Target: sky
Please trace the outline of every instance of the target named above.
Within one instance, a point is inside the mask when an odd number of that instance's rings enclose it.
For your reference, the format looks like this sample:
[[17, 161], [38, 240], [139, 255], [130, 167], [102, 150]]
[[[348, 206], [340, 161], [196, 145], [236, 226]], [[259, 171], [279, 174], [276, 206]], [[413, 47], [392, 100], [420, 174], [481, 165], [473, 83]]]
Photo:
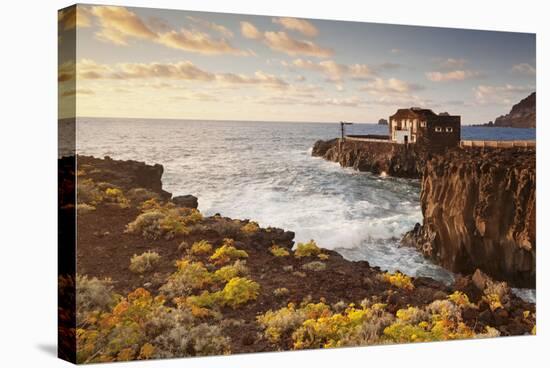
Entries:
[[[65, 108], [76, 101], [76, 115], [82, 117], [113, 117], [306, 122], [335, 122], [343, 120], [361, 123], [371, 123], [388, 117], [399, 108], [417, 106], [462, 116], [462, 125], [485, 123], [509, 111], [511, 107], [536, 89], [536, 39], [534, 34], [307, 19], [125, 7], [80, 5], [59, 12], [59, 77], [60, 118], [75, 115], [74, 109]], [[76, 53], [71, 51], [76, 37]]]

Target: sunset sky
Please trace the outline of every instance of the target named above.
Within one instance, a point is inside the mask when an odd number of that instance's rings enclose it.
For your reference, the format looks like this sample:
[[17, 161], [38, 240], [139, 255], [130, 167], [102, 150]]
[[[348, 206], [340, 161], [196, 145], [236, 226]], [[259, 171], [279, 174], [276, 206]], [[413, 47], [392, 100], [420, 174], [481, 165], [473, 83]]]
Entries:
[[[400, 107], [420, 106], [461, 115], [463, 124], [485, 123], [510, 110], [511, 106], [535, 90], [535, 35], [531, 34], [404, 26], [350, 22], [120, 7], [79, 5], [75, 22], [72, 11], [61, 12], [59, 18], [59, 41], [62, 48], [70, 41], [70, 32], [77, 30], [77, 57], [62, 52], [59, 61], [60, 99], [71, 102], [76, 96], [78, 116], [327, 122], [346, 120], [358, 122], [375, 122], [392, 114]], [[76, 61], [76, 90], [70, 72]], [[68, 114], [61, 110], [61, 118]]]

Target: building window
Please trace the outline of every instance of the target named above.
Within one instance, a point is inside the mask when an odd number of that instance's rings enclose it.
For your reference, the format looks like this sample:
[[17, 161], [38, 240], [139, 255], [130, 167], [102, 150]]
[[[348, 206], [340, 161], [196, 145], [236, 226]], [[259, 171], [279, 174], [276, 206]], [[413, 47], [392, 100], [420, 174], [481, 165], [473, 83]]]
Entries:
[[426, 122], [425, 121], [421, 121], [423, 122], [420, 122], [420, 126], [423, 128], [427, 127], [426, 126]]
[[442, 132], [443, 131], [442, 127], [436, 126], [435, 129], [436, 132]]
[[446, 127], [445, 131], [448, 133], [453, 132], [453, 128], [451, 127]]

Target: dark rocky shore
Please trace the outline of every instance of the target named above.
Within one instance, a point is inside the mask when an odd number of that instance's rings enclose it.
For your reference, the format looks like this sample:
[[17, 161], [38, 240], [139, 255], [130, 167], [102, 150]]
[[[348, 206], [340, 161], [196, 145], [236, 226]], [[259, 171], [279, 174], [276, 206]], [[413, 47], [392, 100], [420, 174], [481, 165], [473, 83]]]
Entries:
[[[262, 228], [250, 220], [236, 220], [219, 216], [203, 217], [196, 209], [196, 198], [190, 196], [174, 197], [162, 188], [162, 165], [78, 156], [76, 173], [78, 177], [77, 198], [77, 280], [68, 275], [60, 275], [60, 347], [72, 338], [78, 339], [77, 362], [92, 362], [313, 348], [530, 334], [535, 332], [535, 306], [514, 296], [506, 284], [495, 282], [480, 271], [460, 278], [450, 287], [429, 278], [410, 278], [399, 273], [389, 274], [365, 261], [355, 262], [346, 260], [336, 252], [316, 247], [315, 243], [293, 244], [294, 233], [277, 228]], [[136, 255], [156, 253], [155, 260], [137, 273], [131, 266]], [[61, 177], [71, 177], [70, 166], [61, 159], [59, 167]], [[76, 282], [77, 317], [71, 317], [75, 301], [73, 288]], [[61, 192], [74, 193], [72, 185], [62, 185]], [[60, 203], [65, 212], [73, 205]], [[223, 251], [227, 259], [216, 256]], [[181, 341], [171, 339], [181, 335]], [[125, 340], [130, 332], [133, 339]]]
[[384, 173], [391, 176], [406, 178], [420, 178], [423, 172], [426, 160], [430, 157], [429, 153], [412, 145], [409, 146], [393, 144], [388, 144], [384, 142], [367, 142], [347, 140], [340, 145], [340, 139], [333, 139], [326, 141], [319, 140], [313, 145], [312, 155], [322, 157], [327, 160], [337, 162], [343, 167], [350, 167], [360, 171], [366, 171], [378, 174]]
[[312, 154], [361, 171], [368, 171], [378, 174], [385, 173], [391, 176], [421, 179], [422, 184], [421, 203], [424, 221], [404, 236], [403, 243], [417, 248], [425, 255], [450, 270], [467, 274], [478, 268], [500, 280], [505, 280], [516, 286], [533, 288], [535, 284], [536, 264], [536, 243], [535, 236], [536, 210], [535, 149], [529, 148], [492, 149], [453, 149], [442, 152], [431, 152], [410, 146], [371, 142], [344, 141], [339, 147], [339, 139], [315, 142]]

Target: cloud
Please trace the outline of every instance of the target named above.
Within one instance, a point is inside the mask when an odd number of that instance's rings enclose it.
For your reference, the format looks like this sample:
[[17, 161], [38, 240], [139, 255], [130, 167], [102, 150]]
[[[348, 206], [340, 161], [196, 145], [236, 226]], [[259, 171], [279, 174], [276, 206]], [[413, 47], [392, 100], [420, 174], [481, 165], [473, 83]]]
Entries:
[[272, 50], [285, 53], [292, 56], [303, 55], [323, 58], [331, 56], [333, 54], [333, 50], [328, 48], [324, 48], [311, 41], [305, 40], [300, 40], [293, 38], [283, 31], [275, 32], [266, 32], [262, 33], [256, 26], [249, 22], [241, 22], [241, 32], [244, 37], [250, 39], [260, 40]]
[[384, 79], [380, 78], [376, 78], [376, 79], [364, 86], [360, 88], [360, 90], [369, 92], [373, 94], [385, 94], [383, 95], [392, 94], [407, 94], [416, 91], [422, 90], [425, 88], [418, 84], [408, 82], [394, 78]]
[[334, 98], [330, 97], [320, 98], [303, 98], [292, 96], [280, 95], [282, 96], [273, 96], [266, 98], [261, 99], [257, 102], [261, 104], [268, 105], [302, 105], [317, 106], [321, 107], [326, 106], [351, 107], [358, 107], [365, 103], [364, 101], [358, 97], [354, 96], [346, 98]]
[[454, 70], [447, 72], [427, 72], [426, 76], [430, 81], [435, 82], [461, 81], [472, 79], [476, 79], [483, 78], [484, 74], [480, 72], [476, 71], [468, 70]]
[[223, 54], [244, 55], [248, 55], [249, 52], [238, 49], [232, 46], [226, 41], [224, 39], [216, 40], [212, 39], [208, 34], [194, 30], [181, 29], [179, 32], [173, 31], [159, 34], [156, 41], [161, 44], [168, 47], [198, 53], [210, 55]]
[[216, 102], [220, 99], [216, 96], [208, 93], [200, 92], [189, 92], [184, 95], [175, 97], [175, 99], [191, 100], [195, 101], [206, 102]]
[[[194, 29], [170, 30], [169, 25], [159, 18], [151, 18], [148, 24], [133, 12], [123, 7], [113, 6], [93, 6], [90, 12], [99, 19], [100, 29], [95, 35], [101, 40], [119, 45], [128, 45], [129, 40], [134, 39], [146, 40], [158, 43], [170, 48], [208, 55], [230, 54], [235, 55], [251, 55], [253, 52], [241, 50], [232, 46], [225, 38], [215, 39], [207, 33]], [[224, 37], [229, 38], [233, 36], [232, 32], [225, 27], [196, 17], [187, 17], [191, 22], [201, 27], [213, 30]]]
[[261, 71], [256, 71], [253, 76], [248, 76], [240, 74], [230, 73], [217, 74], [216, 78], [217, 80], [224, 83], [233, 84], [238, 84], [261, 85], [278, 89], [285, 89], [290, 85], [282, 79], [270, 74], [265, 73]]
[[68, 81], [73, 80], [75, 76], [75, 64], [74, 60], [70, 60], [63, 63], [58, 66], [58, 82], [61, 83]]
[[99, 20], [101, 27], [100, 31], [96, 35], [99, 39], [119, 45], [127, 45], [128, 38], [133, 38], [153, 40], [157, 37], [156, 33], [151, 30], [136, 14], [123, 7], [111, 6], [94, 6], [91, 11]]
[[68, 90], [62, 93], [61, 97], [67, 97], [79, 95], [91, 95], [95, 94], [93, 90], [87, 89], [70, 89], [72, 90]]
[[477, 103], [483, 105], [490, 104], [511, 105], [517, 103], [519, 98], [532, 92], [535, 88], [532, 86], [517, 86], [509, 84], [499, 86], [481, 85], [478, 86], [473, 89]]
[[318, 35], [318, 30], [313, 24], [306, 20], [288, 17], [282, 17], [280, 18], [274, 18], [273, 23], [279, 24], [284, 28], [288, 30], [298, 31], [304, 35], [310, 37], [314, 37]]
[[[121, 63], [111, 66], [97, 63], [89, 59], [83, 59], [76, 64], [77, 74], [79, 79], [86, 80], [123, 80], [146, 79], [157, 79], [178, 80], [212, 82], [216, 82], [227, 85], [254, 85], [276, 89], [285, 89], [290, 86], [284, 79], [261, 71], [256, 71], [253, 75], [249, 75], [230, 73], [214, 73], [206, 71], [196, 66], [191, 61], [183, 61], [175, 63], [160, 63], [156, 62], [148, 63]], [[172, 85], [165, 83], [156, 83], [145, 85], [149, 87], [162, 89], [172, 87]], [[68, 66], [64, 68], [69, 70], [72, 69]]]
[[437, 63], [441, 69], [450, 70], [463, 69], [468, 62], [466, 59], [462, 58], [448, 58], [443, 60], [439, 59], [438, 58]]
[[346, 76], [356, 80], [362, 80], [371, 78], [374, 74], [374, 72], [367, 64], [350, 64], [352, 65], [339, 64], [332, 60], [327, 60], [319, 62], [314, 62], [310, 60], [300, 59], [295, 59], [290, 65], [285, 62], [283, 65], [291, 66], [297, 68], [318, 71], [325, 75], [327, 79], [334, 82], [341, 82]]
[[58, 20], [59, 28], [65, 30], [70, 30], [76, 28], [76, 27], [80, 28], [91, 27], [91, 15], [89, 9], [80, 5], [76, 5], [69, 8], [58, 11]]
[[398, 48], [393, 48], [389, 51], [393, 54], [398, 54], [402, 53], [402, 50]]
[[367, 101], [366, 104], [371, 105], [386, 106], [393, 110], [398, 106], [428, 106], [433, 107], [436, 105], [433, 100], [422, 98], [418, 96], [406, 94], [402, 95], [396, 94], [397, 95], [387, 94], [385, 95], [381, 95], [374, 99]]
[[215, 75], [199, 68], [189, 61], [183, 61], [175, 63], [147, 63], [132, 63], [118, 64], [119, 71], [116, 72], [112, 75], [114, 79], [125, 79], [148, 78], [166, 78], [176, 80], [187, 80], [210, 81], [215, 80]]
[[376, 66], [375, 69], [379, 71], [391, 70], [395, 70], [401, 68], [402, 66], [401, 64], [389, 62], [385, 62]]
[[187, 16], [186, 18], [192, 22], [207, 29], [215, 31], [223, 37], [227, 38], [231, 38], [234, 36], [232, 31], [229, 30], [229, 29], [222, 25], [217, 24], [213, 22], [207, 21], [207, 20], [191, 16]]
[[330, 57], [333, 53], [333, 49], [324, 48], [310, 41], [304, 40], [298, 40], [291, 37], [285, 32], [279, 31], [281, 32], [264, 32], [264, 43], [273, 50], [285, 53], [292, 56], [299, 55], [305, 55], [323, 58], [324, 57]]
[[263, 35], [252, 23], [244, 21], [240, 22], [241, 30], [241, 34], [246, 38], [259, 40], [263, 38]]
[[519, 63], [521, 64], [517, 64], [512, 67], [512, 72], [525, 75], [531, 76], [535, 76], [536, 74], [536, 68], [527, 63]]

